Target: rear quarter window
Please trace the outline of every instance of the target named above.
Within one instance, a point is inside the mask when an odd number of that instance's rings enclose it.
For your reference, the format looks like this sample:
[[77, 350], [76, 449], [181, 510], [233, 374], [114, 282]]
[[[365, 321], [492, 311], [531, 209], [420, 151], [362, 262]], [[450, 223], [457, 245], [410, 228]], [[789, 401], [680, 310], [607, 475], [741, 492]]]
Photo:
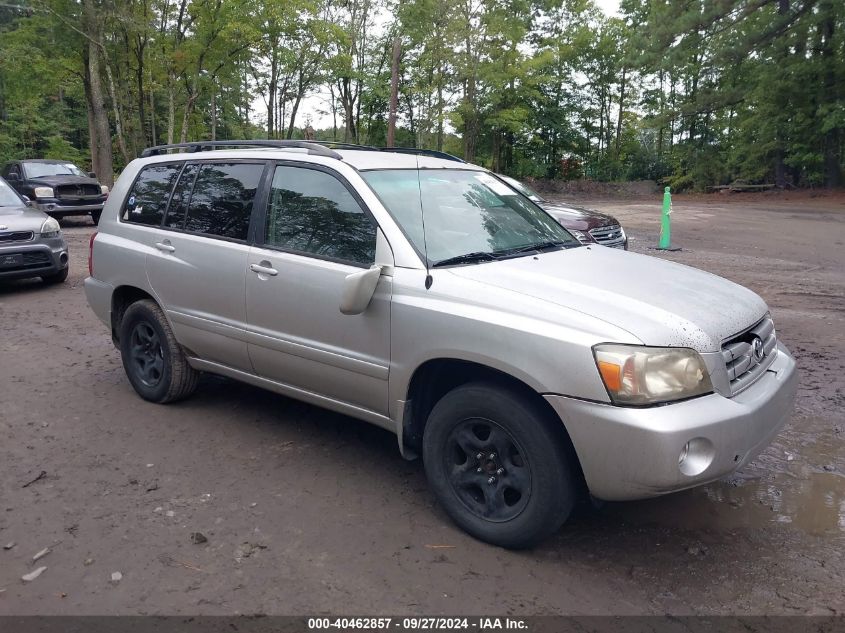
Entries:
[[174, 185], [182, 167], [181, 163], [166, 164], [146, 166], [140, 171], [127, 197], [121, 217], [124, 221], [148, 225], [157, 226], [161, 224]]

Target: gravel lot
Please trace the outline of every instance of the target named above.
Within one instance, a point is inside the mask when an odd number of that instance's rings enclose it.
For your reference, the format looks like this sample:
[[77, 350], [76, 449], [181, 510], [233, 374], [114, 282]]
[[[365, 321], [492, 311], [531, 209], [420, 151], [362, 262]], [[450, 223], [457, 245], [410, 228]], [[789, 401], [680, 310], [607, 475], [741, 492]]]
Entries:
[[[134, 396], [107, 332], [86, 306], [82, 289], [91, 223], [80, 218], [63, 221], [72, 256], [72, 275], [62, 287], [46, 287], [35, 281], [0, 285], [0, 545], [17, 544], [0, 552], [0, 614], [523, 614], [828, 614], [845, 612], [845, 234], [845, 200], [841, 197], [717, 195], [674, 199], [673, 242], [683, 251], [659, 254], [648, 249], [657, 242], [660, 200], [592, 201], [584, 203], [617, 215], [633, 236], [632, 249], [702, 268], [751, 287], [769, 303], [780, 337], [796, 355], [802, 374], [795, 415], [771, 448], [730, 480], [651, 501], [609, 505], [572, 520], [554, 537], [534, 551], [513, 553], [476, 542], [453, 526], [429, 495], [421, 464], [402, 461], [393, 436], [363, 423], [220, 378], [206, 376], [196, 397], [174, 406], [154, 406]], [[20, 577], [42, 565], [48, 567], [38, 579], [23, 584]], [[52, 550], [33, 565], [32, 556], [47, 546]], [[193, 532], [205, 534], [207, 543], [192, 543]]]

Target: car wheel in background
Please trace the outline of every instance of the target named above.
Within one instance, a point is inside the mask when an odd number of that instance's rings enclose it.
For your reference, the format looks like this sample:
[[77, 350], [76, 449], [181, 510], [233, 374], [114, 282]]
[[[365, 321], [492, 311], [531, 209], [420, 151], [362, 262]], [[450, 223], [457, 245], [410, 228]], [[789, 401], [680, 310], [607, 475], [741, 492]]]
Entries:
[[65, 268], [57, 273], [51, 275], [41, 276], [42, 281], [48, 284], [54, 284], [63, 283], [67, 279], [69, 272], [69, 267], [65, 267]]
[[186, 398], [194, 392], [197, 386], [199, 373], [189, 365], [182, 349], [176, 340], [160, 307], [152, 300], [143, 300], [132, 304], [125, 313], [120, 324], [120, 347], [124, 368], [131, 385], [142, 398], [157, 403], [167, 403]]
[[446, 394], [433, 408], [424, 430], [423, 453], [427, 477], [439, 501], [451, 518], [468, 533], [484, 541], [507, 548], [529, 548], [559, 529], [571, 512], [577, 497], [575, 457], [565, 433], [534, 398], [527, 394], [491, 383], [480, 382], [463, 385]]
[[91, 217], [94, 224], [98, 226], [102, 212], [102, 210], [98, 211], [95, 211], [91, 212]]

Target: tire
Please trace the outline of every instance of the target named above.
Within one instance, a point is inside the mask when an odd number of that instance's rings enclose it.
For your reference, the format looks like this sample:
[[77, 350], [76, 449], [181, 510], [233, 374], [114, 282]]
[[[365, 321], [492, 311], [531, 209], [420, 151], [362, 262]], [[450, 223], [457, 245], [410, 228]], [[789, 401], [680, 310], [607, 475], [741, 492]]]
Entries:
[[182, 349], [178, 343], [160, 307], [152, 300], [142, 300], [132, 304], [125, 312], [120, 325], [120, 349], [125, 372], [135, 391], [145, 400], [163, 404], [186, 398], [195, 392], [200, 374], [189, 365]]
[[507, 548], [518, 549], [531, 547], [557, 531], [569, 516], [577, 498], [576, 458], [563, 429], [532, 397], [493, 383], [476, 382], [463, 385], [446, 394], [433, 408], [424, 430], [423, 455], [428, 481], [439, 502], [457, 525], [479, 540]]
[[50, 275], [42, 276], [41, 278], [44, 283], [49, 284], [56, 284], [63, 283], [67, 278], [69, 274], [69, 266], [66, 266], [65, 268], [57, 273]]
[[91, 217], [94, 224], [94, 225], [98, 225], [99, 223], [102, 212], [102, 210], [98, 211], [92, 211], [91, 213]]

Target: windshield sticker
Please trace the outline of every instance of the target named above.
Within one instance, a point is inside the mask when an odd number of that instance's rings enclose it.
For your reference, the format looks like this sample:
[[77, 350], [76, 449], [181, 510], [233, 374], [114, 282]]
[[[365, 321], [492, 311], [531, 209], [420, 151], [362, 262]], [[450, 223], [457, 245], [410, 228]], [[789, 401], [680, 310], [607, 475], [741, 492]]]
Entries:
[[143, 210], [143, 206], [139, 206], [132, 210], [133, 215], [134, 214], [141, 214]]
[[499, 196], [515, 196], [519, 194], [515, 191], [505, 184], [489, 174], [482, 173], [475, 175], [475, 178]]

